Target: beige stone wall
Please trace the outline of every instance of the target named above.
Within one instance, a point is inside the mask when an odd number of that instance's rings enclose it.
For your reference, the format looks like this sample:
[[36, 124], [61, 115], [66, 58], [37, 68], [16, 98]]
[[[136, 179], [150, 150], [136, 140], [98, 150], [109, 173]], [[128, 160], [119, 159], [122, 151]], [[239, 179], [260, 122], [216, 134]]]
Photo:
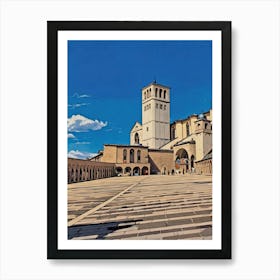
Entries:
[[195, 138], [196, 144], [196, 160], [202, 160], [203, 158], [209, 151], [212, 147], [212, 133], [198, 132], [200, 133], [197, 133]]
[[183, 138], [183, 134], [184, 136], [183, 131], [183, 122], [179, 121], [181, 122], [176, 122], [175, 127], [175, 135], [178, 140], [184, 139]]
[[[192, 135], [195, 133], [195, 123], [197, 120], [197, 116], [195, 115], [193, 115], [188, 118], [184, 120], [178, 122], [177, 121], [175, 125], [176, 127], [176, 134], [179, 139], [183, 139]], [[187, 135], [187, 123], [189, 126], [189, 135]]]
[[173, 146], [178, 143], [178, 139], [176, 138], [166, 144], [164, 144], [164, 145], [160, 147], [160, 149], [167, 150], [173, 149], [172, 148]]
[[[148, 148], [143, 146], [137, 145], [104, 145], [103, 157], [101, 159], [102, 162], [107, 162], [119, 164], [141, 163], [144, 164], [148, 163]], [[126, 159], [125, 156], [125, 152], [123, 151], [126, 151]]]
[[208, 133], [212, 133], [212, 123], [210, 121], [206, 120], [199, 120], [195, 121], [195, 129], [194, 133], [204, 132]]
[[[118, 145], [117, 150], [116, 164], [117, 163], [148, 163], [148, 149], [147, 147], [137, 146], [129, 146], [119, 147]], [[130, 152], [131, 152], [131, 150], [133, 155], [134, 153], [133, 162], [131, 162]], [[126, 150], [127, 155], [126, 160], [124, 160], [124, 150]], [[138, 150], [140, 153], [140, 161], [138, 158]]]
[[149, 149], [149, 161], [151, 165], [151, 173], [154, 174], [162, 174], [165, 172], [166, 176], [169, 172], [170, 175], [174, 168], [173, 153], [173, 151], [167, 150], [161, 150]]
[[196, 162], [195, 167], [195, 172], [198, 174], [206, 174], [211, 175], [212, 173], [212, 159], [207, 159], [209, 160], [204, 160]]
[[195, 123], [197, 120], [197, 116], [192, 116], [189, 118], [190, 130], [190, 135], [193, 135], [195, 132]]
[[101, 162], [103, 162], [116, 163], [117, 161], [117, 146], [104, 145], [103, 157], [101, 158]]
[[[195, 134], [197, 130], [197, 126], [198, 116], [196, 115], [192, 115], [186, 119], [177, 121], [176, 122], [172, 124], [170, 130], [172, 131], [175, 127], [175, 138], [179, 141], [188, 137]], [[204, 114], [207, 120], [211, 122], [212, 120], [212, 109]], [[189, 124], [189, 135], [187, 135], [187, 124]], [[210, 122], [209, 126], [209, 130], [212, 124]], [[171, 134], [171, 139], [173, 140], [172, 136]]]
[[106, 178], [111, 177], [116, 175], [115, 170], [115, 164], [111, 163], [106, 163], [98, 162], [87, 160], [74, 159], [68, 158], [68, 183], [73, 183], [91, 180]]
[[[161, 147], [161, 149], [173, 149], [174, 145], [178, 144], [179, 142], [183, 140], [184, 141], [188, 141], [195, 140], [196, 138], [195, 129], [194, 125], [191, 125], [190, 128], [190, 134], [187, 138], [186, 133], [186, 122], [181, 122], [183, 123], [177, 123], [172, 125], [172, 127], [179, 127], [179, 131], [183, 131], [184, 132], [179, 135], [183, 135], [183, 138], [179, 137], [176, 138], [172, 140], [166, 144]], [[188, 122], [191, 123], [191, 120]]]

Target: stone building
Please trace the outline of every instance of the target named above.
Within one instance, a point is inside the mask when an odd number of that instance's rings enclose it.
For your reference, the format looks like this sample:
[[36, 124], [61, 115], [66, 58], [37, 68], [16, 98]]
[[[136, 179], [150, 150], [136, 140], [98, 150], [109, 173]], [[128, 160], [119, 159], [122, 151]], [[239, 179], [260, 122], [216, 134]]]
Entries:
[[150, 174], [150, 164], [148, 160], [148, 147], [139, 145], [124, 145], [104, 144], [104, 149], [102, 152], [102, 156], [100, 153], [96, 156], [91, 159], [93, 161], [99, 161], [111, 163], [114, 163], [117, 173], [123, 175], [146, 175]]
[[[68, 170], [82, 170], [82, 179], [84, 173], [87, 178], [98, 178], [96, 171], [99, 165], [107, 169], [106, 163], [111, 168], [109, 173], [103, 174], [102, 179], [108, 175], [112, 176], [116, 175], [127, 176], [158, 174], [166, 175], [171, 174], [186, 174], [190, 173], [207, 174], [212, 174], [212, 110], [202, 113], [198, 115], [194, 114], [183, 119], [177, 120], [170, 124], [170, 87], [153, 82], [142, 89], [141, 93], [142, 101], [142, 124], [136, 120], [130, 132], [130, 145], [110, 144], [105, 144], [104, 149], [89, 161], [83, 161], [98, 165], [92, 166], [93, 170], [93, 177], [82, 168], [68, 167]], [[75, 175], [69, 175], [71, 183], [81, 177], [79, 172], [74, 171]], [[114, 172], [111, 171], [113, 166]]]
[[209, 153], [212, 148], [212, 109], [208, 112], [197, 115], [192, 115], [182, 120], [178, 120], [172, 123], [170, 127], [171, 135], [170, 142], [161, 147], [161, 149], [172, 149], [174, 153], [175, 168], [177, 172], [183, 173], [188, 172], [196, 172], [196, 163], [203, 160], [204, 156]]
[[157, 149], [170, 141], [170, 88], [153, 82], [147, 86], [142, 89], [142, 126], [140, 123], [136, 122], [131, 132], [131, 140], [130, 145], [142, 143], [142, 145], [147, 146], [152, 149]]
[[166, 174], [171, 173], [174, 168], [173, 155], [173, 151], [169, 150], [150, 149], [146, 146], [139, 145], [124, 145], [104, 144], [104, 150], [90, 160], [92, 161], [99, 162], [103, 162], [114, 163], [116, 170], [117, 174], [124, 175], [137, 175], [160, 174]]
[[[130, 135], [130, 145], [144, 145], [149, 147], [149, 149], [157, 149], [161, 151], [165, 150], [172, 151], [173, 156], [172, 160], [173, 164], [169, 164], [170, 168], [176, 173], [196, 172], [196, 163], [202, 161], [212, 148], [212, 110], [198, 115], [194, 114], [184, 119], [175, 121], [170, 125], [170, 88], [153, 82], [142, 89], [142, 124], [137, 121], [131, 130]], [[211, 173], [212, 168], [206, 168], [201, 172]]]

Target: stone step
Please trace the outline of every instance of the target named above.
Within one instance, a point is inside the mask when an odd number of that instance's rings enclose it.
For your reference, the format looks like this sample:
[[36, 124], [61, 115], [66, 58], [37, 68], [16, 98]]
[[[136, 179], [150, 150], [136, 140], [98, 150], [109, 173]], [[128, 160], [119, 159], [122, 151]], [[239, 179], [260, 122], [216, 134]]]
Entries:
[[[176, 231], [180, 231], [192, 229], [198, 228], [196, 229], [202, 228], [207, 229], [205, 228], [211, 227], [212, 223], [210, 220], [210, 222], [196, 223], [197, 224], [178, 225], [168, 226], [160, 228], [140, 229], [137, 228], [137, 225], [127, 228], [120, 229], [115, 231], [110, 234], [110, 237], [113, 237], [117, 239], [128, 234], [136, 235], [137, 236], [141, 236], [154, 234], [158, 234], [162, 232], [164, 233], [169, 232]], [[125, 224], [120, 224], [121, 227]]]
[[142, 212], [151, 212], [160, 211], [158, 212], [165, 211], [169, 211], [180, 212], [185, 210], [183, 209], [198, 209], [203, 208], [200, 206], [204, 206], [203, 209], [207, 208], [207, 206], [210, 210], [212, 207], [212, 203], [208, 204], [202, 203], [195, 203], [192, 205], [185, 205], [184, 203], [180, 203], [173, 206], [170, 206], [174, 204], [159, 204], [152, 206], [148, 205], [141, 207], [136, 207], [128, 208], [124, 206], [119, 205], [120, 209], [116, 209], [116, 207], [113, 212], [112, 209], [108, 208], [104, 209], [105, 207], [97, 211], [96, 214], [102, 215], [103, 214], [111, 214], [113, 215], [118, 214], [123, 212], [125, 213]]
[[145, 217], [146, 220], [155, 219], [159, 216], [164, 216], [167, 218], [186, 215], [187, 216], [193, 214], [207, 214], [211, 213], [212, 209], [210, 206], [208, 209], [201, 209], [193, 208], [185, 210], [183, 209], [178, 210], [174, 211], [168, 211], [169, 209], [168, 208], [164, 210], [158, 211], [148, 211], [150, 212], [145, 211], [141, 212], [142, 211], [127, 212], [124, 216], [122, 212], [120, 213], [116, 212], [115, 214], [111, 213], [105, 214], [104, 213], [100, 214], [96, 212], [95, 215], [90, 215], [87, 217], [92, 217], [96, 220], [103, 220], [112, 218], [117, 219], [121, 217], [127, 216], [132, 217], [135, 219], [142, 217]]
[[[151, 223], [151, 220], [153, 219], [148, 220], [147, 221], [145, 216], [145, 220], [138, 220], [143, 216], [119, 216], [117, 220], [116, 217], [105, 219], [101, 220], [103, 219], [98, 220], [94, 219], [94, 217], [87, 216], [82, 220], [77, 222], [76, 225], [89, 224], [98, 224], [114, 222], [121, 223], [119, 222], [131, 221], [131, 222], [135, 221], [135, 224], [142, 224]], [[182, 217], [177, 217], [169, 218], [163, 217], [156, 220], [153, 220], [153, 222], [161, 222], [163, 223], [169, 221], [185, 219], [187, 218], [184, 216]], [[206, 217], [211, 216], [212, 218], [212, 215], [191, 215], [193, 216], [188, 216], [187, 219], [190, 220], [196, 218]]]
[[[117, 209], [121, 207], [121, 206], [125, 206], [126, 208], [147, 207], [151, 207], [154, 205], [158, 205], [159, 203], [159, 202], [154, 200], [152, 201], [147, 201], [143, 199], [141, 202], [137, 199], [137, 201], [136, 202], [132, 204], [128, 204], [128, 201], [125, 201], [125, 203], [120, 203], [119, 199], [118, 202], [119, 203], [109, 203], [111, 204], [101, 209]], [[168, 205], [172, 204], [181, 203], [185, 205], [191, 204], [190, 205], [194, 204], [198, 202], [201, 203], [212, 201], [211, 197], [207, 199], [197, 199], [197, 201], [196, 200], [180, 199], [174, 199], [171, 201], [162, 202], [159, 204], [164, 204]]]
[[[140, 240], [157, 240], [170, 239], [168, 240], [175, 239], [183, 239], [196, 238], [200, 238], [202, 237], [201, 234], [205, 229], [193, 229], [195, 230], [190, 230], [175, 232], [171, 232], [154, 234], [143, 236], [134, 236], [136, 237], [130, 236], [128, 237], [124, 236], [123, 235], [122, 240], [135, 240], [133, 239]], [[110, 239], [110, 235], [109, 234], [107, 238]]]

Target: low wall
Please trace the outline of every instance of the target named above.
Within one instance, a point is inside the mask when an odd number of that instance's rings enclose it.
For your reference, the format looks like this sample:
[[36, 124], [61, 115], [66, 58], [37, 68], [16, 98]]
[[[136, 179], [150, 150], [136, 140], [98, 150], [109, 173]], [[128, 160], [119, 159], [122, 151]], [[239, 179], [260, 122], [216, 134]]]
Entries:
[[195, 165], [195, 172], [198, 174], [202, 174], [211, 175], [212, 173], [212, 159], [209, 159], [205, 160], [197, 161]]

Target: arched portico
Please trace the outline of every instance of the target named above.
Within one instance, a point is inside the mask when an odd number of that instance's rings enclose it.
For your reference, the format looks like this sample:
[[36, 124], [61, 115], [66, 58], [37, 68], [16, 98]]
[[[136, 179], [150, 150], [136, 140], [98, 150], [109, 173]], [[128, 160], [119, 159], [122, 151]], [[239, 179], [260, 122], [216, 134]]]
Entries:
[[133, 176], [136, 176], [141, 175], [140, 170], [140, 168], [138, 167], [134, 167], [133, 170]]
[[183, 173], [188, 172], [189, 168], [189, 157], [187, 152], [183, 147], [176, 152], [175, 167], [178, 171]]
[[142, 169], [142, 175], [148, 175], [149, 173], [148, 167], [146, 166], [145, 165]]
[[123, 171], [122, 167], [116, 167], [116, 170], [117, 174], [122, 174], [123, 172]]
[[110, 177], [115, 176], [115, 164], [94, 162], [76, 159], [69, 159], [68, 157], [68, 183], [74, 183], [87, 181], [97, 179], [107, 178]]
[[130, 167], [126, 167], [124, 171], [127, 175], [128, 173], [131, 174], [131, 168]]

